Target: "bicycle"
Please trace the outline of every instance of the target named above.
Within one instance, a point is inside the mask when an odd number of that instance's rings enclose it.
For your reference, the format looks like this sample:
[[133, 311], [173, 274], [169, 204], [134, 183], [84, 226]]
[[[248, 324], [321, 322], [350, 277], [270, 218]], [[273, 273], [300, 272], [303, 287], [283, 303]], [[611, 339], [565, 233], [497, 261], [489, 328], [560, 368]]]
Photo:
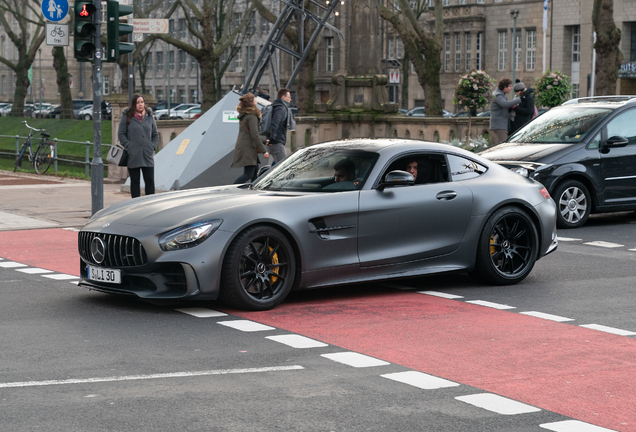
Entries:
[[[20, 168], [21, 168], [22, 160], [28, 149], [28, 158], [35, 170], [39, 174], [44, 174], [49, 169], [54, 157], [54, 146], [52, 142], [47, 139], [51, 136], [43, 129], [39, 129], [29, 126], [26, 121], [21, 122], [31, 130], [25, 142], [23, 143], [22, 148], [19, 154], [16, 158], [14, 172]], [[34, 132], [40, 132], [41, 138], [40, 144], [35, 152], [33, 151], [32, 138]]]

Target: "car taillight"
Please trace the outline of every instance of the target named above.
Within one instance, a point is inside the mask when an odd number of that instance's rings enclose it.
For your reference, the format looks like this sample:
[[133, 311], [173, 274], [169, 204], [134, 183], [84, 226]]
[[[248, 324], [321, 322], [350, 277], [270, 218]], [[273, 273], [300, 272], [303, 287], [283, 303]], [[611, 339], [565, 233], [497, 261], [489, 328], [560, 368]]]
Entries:
[[545, 198], [548, 199], [550, 199], [551, 198], [549, 193], [545, 187], [540, 190], [541, 195]]

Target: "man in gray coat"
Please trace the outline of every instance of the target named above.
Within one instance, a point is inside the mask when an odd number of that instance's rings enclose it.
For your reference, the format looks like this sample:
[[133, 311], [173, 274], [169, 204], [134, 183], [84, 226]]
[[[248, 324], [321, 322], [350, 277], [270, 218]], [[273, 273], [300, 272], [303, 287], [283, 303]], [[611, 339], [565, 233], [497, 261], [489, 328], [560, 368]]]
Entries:
[[509, 109], [517, 105], [521, 102], [521, 98], [516, 98], [510, 101], [507, 100], [505, 94], [512, 92], [512, 80], [509, 78], [503, 78], [498, 82], [498, 87], [494, 93], [494, 98], [490, 106], [489, 146], [494, 146], [504, 141], [508, 138], [509, 122]]

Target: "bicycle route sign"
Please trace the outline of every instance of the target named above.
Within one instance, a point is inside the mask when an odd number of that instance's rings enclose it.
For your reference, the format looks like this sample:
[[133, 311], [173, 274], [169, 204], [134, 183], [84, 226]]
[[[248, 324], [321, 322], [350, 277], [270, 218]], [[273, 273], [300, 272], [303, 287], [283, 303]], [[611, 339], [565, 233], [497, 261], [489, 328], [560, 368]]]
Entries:
[[58, 22], [65, 18], [69, 11], [69, 7], [68, 0], [43, 0], [41, 5], [41, 9], [44, 17], [49, 21]]
[[46, 44], [49, 46], [69, 46], [69, 28], [68, 24], [46, 23]]

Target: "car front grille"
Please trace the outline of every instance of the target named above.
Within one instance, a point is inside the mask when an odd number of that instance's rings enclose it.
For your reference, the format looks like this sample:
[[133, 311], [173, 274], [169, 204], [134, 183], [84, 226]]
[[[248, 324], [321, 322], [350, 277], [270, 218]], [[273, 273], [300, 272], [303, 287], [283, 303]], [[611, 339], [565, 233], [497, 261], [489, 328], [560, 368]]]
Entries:
[[[127, 267], [138, 266], [146, 264], [148, 260], [146, 253], [141, 242], [134, 238], [125, 236], [90, 232], [80, 231], [78, 238], [79, 254], [85, 262], [96, 265], [107, 267]], [[91, 250], [91, 243], [95, 237], [101, 238], [105, 245], [105, 255], [103, 261], [99, 263], [94, 259]]]

